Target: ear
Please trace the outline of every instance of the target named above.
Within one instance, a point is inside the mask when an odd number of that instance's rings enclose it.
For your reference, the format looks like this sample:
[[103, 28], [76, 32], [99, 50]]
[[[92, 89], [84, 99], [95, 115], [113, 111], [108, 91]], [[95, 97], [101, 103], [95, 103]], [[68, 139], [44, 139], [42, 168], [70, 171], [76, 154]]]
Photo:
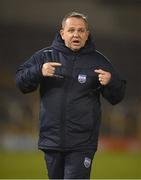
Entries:
[[64, 30], [62, 28], [60, 31], [60, 34], [63, 40], [64, 40]]

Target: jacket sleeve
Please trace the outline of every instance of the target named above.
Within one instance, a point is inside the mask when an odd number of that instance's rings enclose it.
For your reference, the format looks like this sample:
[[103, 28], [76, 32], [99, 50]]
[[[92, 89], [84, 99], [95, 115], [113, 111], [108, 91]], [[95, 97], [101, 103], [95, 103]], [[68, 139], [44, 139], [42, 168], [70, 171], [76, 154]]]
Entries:
[[120, 75], [115, 69], [108, 59], [102, 54], [98, 52], [97, 51], [98, 55], [98, 60], [100, 63], [100, 67], [98, 67], [106, 71], [111, 73], [111, 78], [110, 82], [106, 85], [105, 86], [101, 86], [101, 93], [104, 98], [113, 105], [117, 104], [118, 103], [123, 99], [125, 95], [126, 85], [126, 80], [122, 79]]
[[42, 77], [42, 71], [41, 73], [42, 64], [43, 64], [40, 57], [38, 53], [35, 53], [32, 57], [18, 68], [16, 72], [16, 84], [20, 90], [24, 93], [28, 93], [33, 91], [37, 89], [39, 84]]
[[108, 100], [112, 105], [114, 105], [118, 103], [124, 98], [126, 86], [126, 81], [118, 77], [119, 76], [115, 73], [112, 73], [112, 77], [109, 83], [107, 84], [109, 85], [104, 86], [101, 88], [101, 92], [104, 98]]

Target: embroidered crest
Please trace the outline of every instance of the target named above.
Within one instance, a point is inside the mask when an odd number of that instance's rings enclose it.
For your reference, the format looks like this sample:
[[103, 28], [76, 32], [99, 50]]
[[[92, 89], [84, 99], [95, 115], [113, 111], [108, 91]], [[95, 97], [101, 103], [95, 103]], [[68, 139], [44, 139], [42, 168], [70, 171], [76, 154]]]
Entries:
[[78, 82], [82, 84], [86, 82], [87, 78], [87, 75], [79, 74], [78, 77]]
[[87, 157], [85, 157], [84, 162], [84, 166], [87, 168], [89, 168], [91, 164], [91, 159]]

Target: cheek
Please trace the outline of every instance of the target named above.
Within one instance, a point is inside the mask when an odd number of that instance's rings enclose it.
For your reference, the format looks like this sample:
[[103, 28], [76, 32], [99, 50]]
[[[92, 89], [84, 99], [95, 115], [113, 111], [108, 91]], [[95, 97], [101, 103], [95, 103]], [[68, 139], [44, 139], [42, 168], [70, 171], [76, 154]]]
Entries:
[[88, 33], [85, 37], [85, 40], [89, 39], [88, 38]]
[[69, 37], [64, 36], [62, 39], [63, 39], [66, 46], [70, 46], [70, 41]]
[[70, 41], [70, 37], [68, 36], [64, 36], [64, 39], [62, 39], [66, 42], [69, 42]]
[[84, 35], [83, 40], [84, 45], [87, 40], [88, 38], [86, 35], [85, 37]]

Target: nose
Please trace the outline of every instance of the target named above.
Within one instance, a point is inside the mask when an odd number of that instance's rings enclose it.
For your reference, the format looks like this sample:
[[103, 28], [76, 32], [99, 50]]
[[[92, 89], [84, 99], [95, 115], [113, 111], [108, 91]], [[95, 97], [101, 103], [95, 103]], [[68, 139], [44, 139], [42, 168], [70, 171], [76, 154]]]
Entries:
[[77, 30], [73, 32], [75, 33], [73, 34], [75, 38], [76, 37], [78, 36], [78, 31]]

